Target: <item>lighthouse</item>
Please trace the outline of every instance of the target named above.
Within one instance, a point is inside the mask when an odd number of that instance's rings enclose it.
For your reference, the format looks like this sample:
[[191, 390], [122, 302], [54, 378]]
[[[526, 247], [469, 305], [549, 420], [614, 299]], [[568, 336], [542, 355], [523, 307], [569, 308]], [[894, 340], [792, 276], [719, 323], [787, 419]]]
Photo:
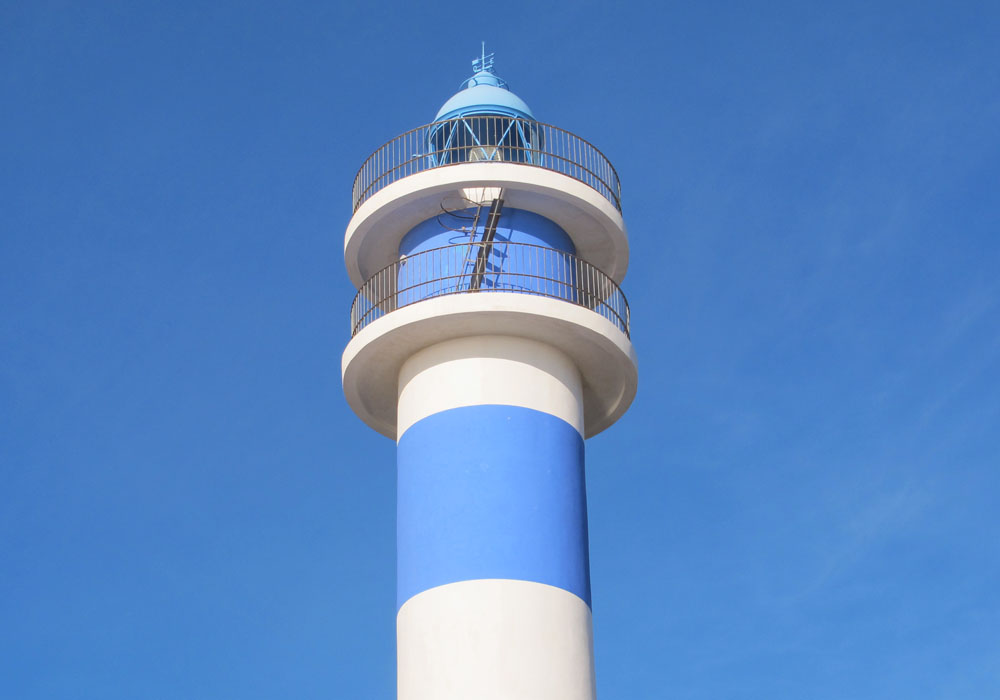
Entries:
[[494, 70], [493, 55], [483, 51], [457, 93], [445, 102], [432, 121], [385, 142], [362, 164], [353, 185], [353, 214], [345, 233], [345, 263], [357, 291], [350, 313], [351, 337], [342, 358], [343, 388], [351, 408], [368, 426], [397, 442], [397, 673], [399, 700], [583, 700], [595, 697], [584, 441], [614, 424], [628, 409], [637, 388], [636, 358], [630, 339], [629, 307], [620, 287], [630, 258], [617, 172], [607, 158], [585, 138], [541, 121]]

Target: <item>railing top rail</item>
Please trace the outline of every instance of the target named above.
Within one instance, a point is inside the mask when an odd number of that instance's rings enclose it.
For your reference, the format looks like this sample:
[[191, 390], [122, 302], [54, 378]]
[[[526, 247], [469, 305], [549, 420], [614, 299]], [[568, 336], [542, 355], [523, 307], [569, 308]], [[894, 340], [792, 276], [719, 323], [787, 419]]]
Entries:
[[[472, 161], [454, 160], [446, 156], [480, 146], [494, 147], [524, 154], [527, 158], [514, 162], [561, 172], [590, 186], [599, 192], [621, 212], [621, 188], [618, 173], [607, 157], [589, 141], [569, 131], [547, 123], [518, 117], [491, 115], [474, 115], [438, 121], [416, 127], [384, 143], [368, 156], [356, 172], [352, 191], [354, 212], [366, 200], [385, 186], [403, 177], [430, 169]], [[508, 142], [500, 144], [478, 144], [465, 141], [458, 145], [433, 146], [428, 140], [432, 132], [438, 133], [447, 126], [463, 124], [471, 129], [484, 124], [524, 125], [542, 135], [537, 143], [519, 145]], [[567, 164], [580, 172], [567, 172], [559, 167]], [[402, 166], [410, 166], [401, 176], [395, 175]], [[476, 163], [493, 162], [492, 158], [475, 160]], [[555, 163], [547, 164], [545, 156], [556, 159]], [[505, 162], [498, 158], [495, 162]]]

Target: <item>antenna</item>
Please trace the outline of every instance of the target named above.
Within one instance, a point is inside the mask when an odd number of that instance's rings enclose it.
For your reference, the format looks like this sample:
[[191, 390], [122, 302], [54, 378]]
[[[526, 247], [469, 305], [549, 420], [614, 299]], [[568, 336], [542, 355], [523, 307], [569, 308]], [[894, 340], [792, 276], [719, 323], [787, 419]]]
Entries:
[[486, 54], [485, 49], [485, 41], [482, 41], [481, 56], [472, 60], [473, 72], [478, 73], [484, 71], [493, 72], [494, 53]]

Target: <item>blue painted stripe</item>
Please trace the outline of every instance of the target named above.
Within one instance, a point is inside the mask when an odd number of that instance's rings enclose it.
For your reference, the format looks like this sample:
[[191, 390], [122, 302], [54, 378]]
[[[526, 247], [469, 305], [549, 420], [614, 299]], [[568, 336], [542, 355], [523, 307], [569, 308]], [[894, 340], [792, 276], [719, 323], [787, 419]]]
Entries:
[[458, 581], [493, 578], [534, 581], [569, 590], [591, 605], [583, 439], [573, 426], [547, 413], [514, 406], [484, 405], [452, 409], [431, 415], [412, 425], [398, 443], [397, 548], [397, 608], [422, 590]]

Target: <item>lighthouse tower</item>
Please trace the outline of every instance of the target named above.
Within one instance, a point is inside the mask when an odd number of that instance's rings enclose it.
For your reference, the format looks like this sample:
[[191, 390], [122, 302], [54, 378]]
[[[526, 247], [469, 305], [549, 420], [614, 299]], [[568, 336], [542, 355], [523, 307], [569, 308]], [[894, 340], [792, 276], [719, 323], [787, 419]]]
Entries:
[[342, 357], [343, 387], [351, 408], [368, 426], [397, 441], [397, 618], [398, 696], [401, 700], [584, 700], [595, 696], [583, 440], [611, 426], [629, 408], [638, 381], [627, 303], [619, 287], [629, 263], [617, 172], [601, 152], [581, 137], [542, 122], [493, 70], [493, 56], [482, 53], [459, 92], [444, 103], [434, 120], [385, 143], [364, 162], [353, 185], [354, 212], [345, 235], [345, 263], [358, 292], [351, 310], [351, 339]]

